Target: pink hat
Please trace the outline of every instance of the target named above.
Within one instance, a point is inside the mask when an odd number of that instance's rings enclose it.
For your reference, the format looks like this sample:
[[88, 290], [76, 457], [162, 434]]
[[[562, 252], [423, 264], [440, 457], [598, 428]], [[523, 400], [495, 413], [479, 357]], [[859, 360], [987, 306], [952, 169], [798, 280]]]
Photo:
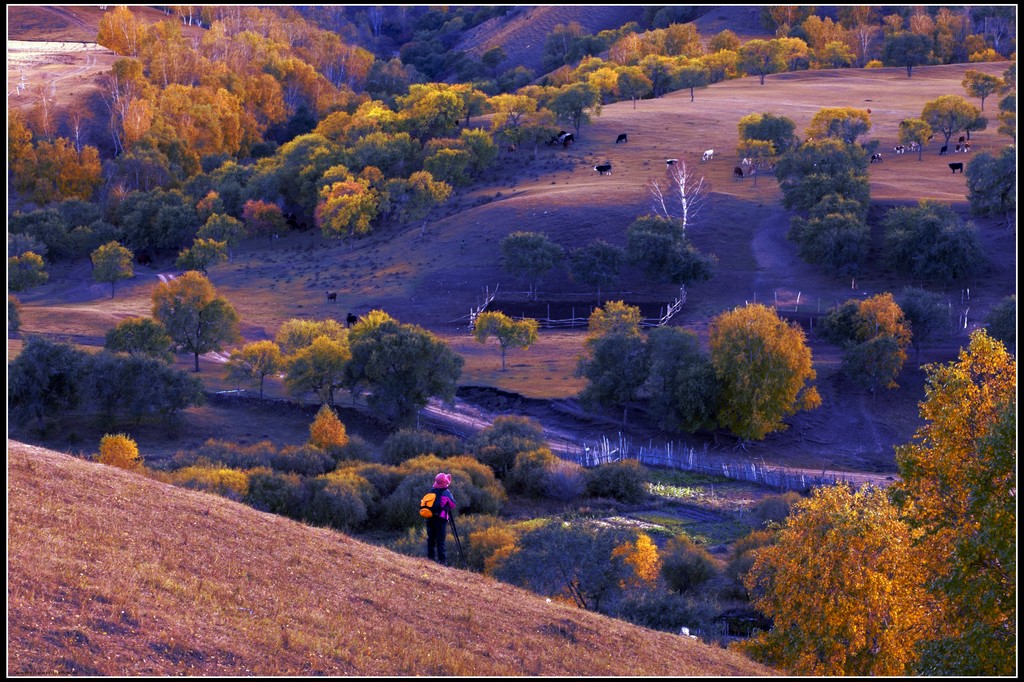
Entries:
[[450, 474], [443, 473], [439, 473], [435, 478], [433, 486], [435, 488], [443, 489], [449, 487], [451, 482], [452, 478]]

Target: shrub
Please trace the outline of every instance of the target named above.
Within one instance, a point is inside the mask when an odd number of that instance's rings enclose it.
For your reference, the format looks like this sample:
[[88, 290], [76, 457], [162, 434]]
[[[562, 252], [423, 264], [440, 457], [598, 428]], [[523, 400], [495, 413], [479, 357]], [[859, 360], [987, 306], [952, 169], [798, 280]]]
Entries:
[[143, 461], [135, 441], [125, 434], [109, 434], [102, 437], [99, 447], [98, 461], [102, 464], [118, 467], [123, 469], [136, 471], [143, 468]]
[[311, 492], [309, 502], [303, 514], [303, 519], [314, 525], [327, 526], [343, 530], [358, 530], [364, 526], [368, 518], [368, 506], [373, 503], [375, 491], [370, 483], [349, 469], [331, 473], [306, 482]]
[[472, 440], [470, 444], [473, 451], [479, 461], [490, 467], [499, 478], [503, 478], [514, 467], [516, 454], [548, 446], [541, 425], [529, 418], [516, 416], [498, 416], [491, 426], [480, 431]]
[[648, 475], [645, 469], [636, 460], [622, 460], [622, 461], [604, 464], [588, 471], [586, 487], [587, 494], [593, 497], [605, 497], [614, 499], [624, 503], [637, 503], [645, 499], [648, 493], [647, 488]]
[[866, 69], [870, 69], [883, 68], [884, 64], [879, 60], [875, 59], [876, 60], [871, 60], [866, 63], [864, 67]]
[[348, 444], [349, 440], [345, 427], [338, 417], [336, 412], [328, 404], [323, 404], [318, 411], [314, 420], [310, 426], [310, 434], [309, 443], [323, 450], [330, 452], [337, 448], [341, 448]]
[[700, 629], [710, 623], [715, 615], [713, 605], [702, 602], [697, 602], [686, 596], [675, 593], [666, 593], [658, 591], [645, 591], [628, 595], [620, 604], [618, 617], [634, 624], [657, 630], [677, 633], [685, 626], [692, 632]]
[[756, 550], [771, 543], [775, 537], [772, 531], [756, 530], [733, 543], [731, 557], [726, 566], [726, 575], [736, 582], [741, 583], [743, 577], [749, 570], [754, 562]]
[[518, 453], [515, 458], [515, 464], [506, 476], [505, 483], [506, 489], [511, 492], [531, 497], [540, 497], [544, 495], [547, 469], [559, 460], [547, 447]]
[[248, 477], [245, 472], [224, 467], [210, 466], [189, 466], [171, 473], [170, 478], [172, 483], [182, 487], [209, 492], [237, 501], [245, 499], [248, 493]]
[[258, 510], [281, 515], [296, 519], [301, 518], [300, 510], [302, 497], [302, 478], [295, 474], [288, 474], [274, 471], [267, 467], [261, 467], [248, 471], [249, 481], [249, 489], [243, 501], [247, 504]]
[[272, 455], [270, 459], [270, 466], [275, 470], [288, 473], [294, 473], [306, 476], [317, 476], [331, 471], [335, 466], [335, 459], [331, 454], [313, 445], [308, 444], [299, 446], [285, 446], [277, 453]]
[[780, 522], [784, 521], [795, 504], [802, 499], [801, 495], [793, 491], [788, 491], [781, 494], [771, 495], [761, 499], [754, 507], [753, 514], [765, 525], [774, 522]]
[[515, 546], [518, 535], [511, 527], [497, 517], [490, 515], [474, 515], [463, 518], [459, 528], [468, 567], [472, 570], [483, 572], [486, 568], [488, 562], [500, 550]]
[[580, 465], [574, 462], [559, 459], [545, 468], [544, 493], [546, 497], [563, 502], [568, 502], [576, 499], [585, 493], [587, 484], [586, 470]]
[[373, 448], [367, 441], [356, 435], [349, 435], [348, 442], [345, 446], [333, 450], [329, 453], [339, 462], [344, 461], [355, 461], [374, 462], [376, 459], [376, 454]]
[[409, 459], [423, 455], [432, 454], [444, 459], [461, 453], [461, 442], [456, 437], [419, 430], [402, 429], [389, 436], [383, 444], [382, 461], [387, 464], [399, 465]]
[[718, 574], [718, 562], [704, 549], [685, 536], [681, 535], [670, 539], [663, 551], [662, 575], [670, 589], [681, 594], [692, 590], [706, 583]]

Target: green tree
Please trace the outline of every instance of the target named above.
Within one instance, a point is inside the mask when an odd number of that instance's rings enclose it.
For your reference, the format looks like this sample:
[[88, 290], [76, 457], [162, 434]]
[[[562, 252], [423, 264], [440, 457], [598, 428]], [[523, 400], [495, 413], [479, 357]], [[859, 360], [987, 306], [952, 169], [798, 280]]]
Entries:
[[228, 380], [249, 381], [259, 386], [259, 398], [264, 398], [264, 383], [267, 376], [274, 375], [284, 368], [285, 364], [284, 358], [279, 347], [275, 342], [267, 340], [260, 340], [245, 345], [241, 348], [232, 351], [226, 364], [227, 376]]
[[814, 489], [811, 498], [797, 502], [773, 542], [756, 550], [754, 563], [743, 579], [757, 609], [773, 619], [773, 627], [738, 646], [756, 659], [794, 675], [904, 675], [913, 673], [917, 655], [914, 647], [928, 634], [931, 601], [922, 586], [923, 574], [919, 554], [913, 547], [915, 534], [888, 499], [885, 489], [866, 486], [855, 492], [845, 484]]
[[48, 282], [49, 276], [45, 269], [45, 264], [42, 257], [30, 251], [19, 256], [9, 257], [8, 262], [8, 286], [11, 291], [20, 292]]
[[978, 154], [967, 164], [965, 173], [967, 177], [968, 198], [972, 215], [986, 217], [1000, 217], [1007, 227], [1014, 223], [1016, 214], [1017, 175], [1015, 145], [1005, 145], [997, 156], [985, 151]]
[[644, 338], [638, 335], [610, 333], [591, 340], [588, 357], [581, 359], [577, 373], [589, 381], [579, 395], [581, 403], [593, 410], [598, 407], [621, 408], [623, 425], [627, 424], [627, 412], [630, 404], [637, 400], [640, 389], [648, 375], [648, 362]]
[[978, 240], [976, 227], [971, 223], [964, 223], [951, 206], [930, 200], [920, 200], [917, 206], [890, 208], [883, 220], [885, 247], [884, 262], [889, 266], [925, 281], [947, 284], [959, 279], [972, 276], [980, 272], [986, 260], [984, 252]]
[[1005, 86], [1005, 82], [1001, 78], [973, 69], [966, 70], [961, 84], [969, 95], [979, 98], [981, 103], [981, 111], [984, 111], [984, 104], [987, 97], [998, 92]]
[[114, 298], [116, 281], [134, 278], [133, 255], [131, 251], [117, 243], [112, 241], [105, 244], [94, 251], [90, 256], [93, 267], [93, 279], [98, 282], [109, 282], [111, 286], [111, 298]]
[[782, 47], [778, 40], [751, 39], [743, 43], [738, 50], [739, 57], [738, 68], [748, 75], [758, 75], [761, 85], [764, 85], [765, 76], [787, 70], [783, 54]]
[[245, 225], [239, 220], [229, 215], [218, 213], [212, 213], [197, 233], [197, 238], [222, 242], [226, 245], [228, 260], [230, 261], [233, 249], [246, 235]]
[[638, 99], [641, 99], [651, 94], [653, 90], [653, 85], [651, 81], [638, 66], [626, 66], [619, 70], [617, 85], [617, 91], [620, 96], [630, 99], [633, 104], [633, 109], [636, 109], [636, 103]]
[[25, 423], [29, 420], [35, 420], [41, 427], [45, 425], [45, 420], [77, 409], [83, 397], [82, 385], [86, 366], [86, 355], [68, 343], [53, 342], [39, 337], [29, 337], [18, 356], [10, 363], [8, 373], [8, 401], [10, 417], [16, 422]]
[[867, 133], [871, 127], [870, 115], [866, 110], [849, 107], [829, 107], [818, 110], [812, 118], [810, 125], [806, 129], [806, 135], [811, 138], [836, 138], [848, 144], [853, 144], [857, 142], [857, 138]]
[[799, 145], [799, 141], [795, 134], [796, 123], [787, 117], [766, 112], [759, 114], [750, 114], [742, 117], [737, 125], [740, 141], [753, 140], [766, 141], [772, 144], [774, 154], [782, 155], [787, 153]]
[[616, 554], [615, 550], [628, 539], [624, 532], [616, 529], [565, 524], [554, 522], [528, 532], [521, 537], [516, 551], [506, 558], [495, 571], [495, 576], [506, 582], [528, 588], [537, 593], [569, 600], [580, 608], [598, 611], [621, 590], [621, 583], [633, 575], [633, 570], [622, 553]]
[[716, 425], [719, 389], [713, 366], [708, 355], [701, 349], [699, 340], [694, 332], [677, 327], [663, 326], [649, 332], [646, 348], [649, 371], [641, 392], [648, 398], [648, 410], [660, 427], [670, 431], [695, 432], [702, 429], [713, 429]]
[[346, 344], [348, 340], [348, 330], [335, 319], [315, 320], [294, 318], [283, 323], [275, 336], [275, 340], [284, 355], [291, 355], [311, 344], [314, 339], [320, 336], [325, 336], [337, 342]]
[[517, 231], [511, 233], [503, 239], [500, 246], [505, 263], [505, 269], [514, 275], [528, 278], [530, 282], [530, 296], [535, 295], [536, 287], [541, 277], [561, 262], [564, 252], [562, 247], [551, 241], [546, 234], [526, 231]]
[[13, 294], [8, 294], [8, 305], [7, 322], [9, 334], [18, 334], [21, 326], [21, 303]]
[[429, 171], [416, 171], [407, 180], [399, 179], [389, 181], [386, 186], [388, 213], [401, 221], [420, 222], [420, 237], [424, 235], [429, 218], [434, 209], [445, 204], [451, 196], [453, 189], [448, 183], [435, 180]]
[[1009, 352], [1016, 353], [1016, 328], [1017, 324], [1016, 307], [1016, 295], [1011, 295], [1003, 298], [992, 308], [986, 319], [988, 334], [994, 339], [999, 341], [1005, 345]]
[[916, 146], [918, 153], [918, 160], [922, 161], [923, 150], [924, 146], [933, 133], [932, 129], [928, 122], [920, 118], [903, 119], [899, 124], [898, 143], [908, 146], [912, 148]]
[[918, 542], [931, 591], [944, 598], [933, 622], [938, 640], [924, 649], [920, 671], [927, 674], [1012, 675], [1015, 669], [1016, 629], [1016, 523], [1015, 519], [1016, 461], [1015, 421], [1017, 380], [1015, 358], [983, 330], [972, 332], [969, 345], [951, 363], [926, 366], [928, 374], [921, 414], [924, 423], [909, 444], [895, 447], [900, 477], [891, 488], [914, 526], [920, 531]]
[[473, 335], [477, 342], [483, 344], [492, 336], [498, 340], [501, 349], [502, 371], [506, 370], [506, 352], [509, 347], [527, 349], [538, 340], [538, 323], [536, 319], [528, 318], [517, 321], [500, 312], [486, 311], [479, 314], [474, 321], [473, 328]]
[[707, 87], [710, 81], [710, 67], [697, 60], [692, 60], [681, 66], [676, 70], [674, 76], [675, 82], [679, 89], [689, 89], [691, 98], [691, 102], [694, 101], [694, 89]]
[[711, 358], [721, 389], [718, 423], [744, 440], [763, 440], [768, 433], [788, 428], [783, 419], [799, 411], [814, 409], [820, 405], [821, 399], [815, 387], [809, 383], [817, 377], [812, 365], [811, 352], [805, 342], [805, 335], [800, 327], [781, 320], [773, 309], [760, 304], [752, 304], [720, 314], [712, 321], [709, 339]]
[[555, 113], [559, 120], [563, 121], [572, 126], [578, 136], [583, 123], [590, 123], [592, 116], [599, 116], [601, 112], [600, 93], [596, 87], [588, 83], [575, 83], [561, 87], [552, 99], [549, 106]]
[[195, 271], [189, 271], [182, 274], [179, 278], [157, 284], [152, 295], [152, 314], [167, 330], [179, 351], [193, 353], [196, 372], [200, 372], [199, 355], [222, 350], [224, 344], [236, 342], [240, 338], [238, 314], [226, 299], [217, 295], [215, 288], [205, 276]]
[[105, 338], [104, 348], [112, 353], [123, 352], [133, 356], [148, 357], [170, 364], [173, 360], [172, 346], [174, 342], [162, 324], [151, 318], [134, 317], [123, 320], [107, 332]]
[[425, 407], [431, 397], [438, 397], [449, 401], [453, 399], [464, 360], [450, 349], [444, 341], [419, 326], [400, 323], [382, 311], [374, 310], [363, 317], [350, 331], [350, 343], [352, 358], [346, 369], [345, 385], [353, 390], [367, 389], [370, 393], [367, 402], [372, 411], [384, 421], [404, 425], [415, 417], [420, 409]]
[[307, 392], [314, 392], [323, 404], [333, 405], [335, 391], [345, 385], [346, 371], [353, 354], [351, 349], [347, 343], [324, 336], [316, 336], [309, 345], [299, 349], [288, 356], [285, 365], [286, 372], [285, 384], [289, 392], [294, 395], [300, 395]]
[[946, 303], [941, 295], [916, 287], [904, 287], [897, 299], [897, 303], [906, 321], [909, 325], [911, 334], [911, 343], [915, 349], [919, 363], [921, 347], [928, 341], [934, 338], [947, 322], [947, 310]]
[[979, 121], [982, 117], [980, 110], [960, 95], [943, 95], [935, 99], [928, 101], [924, 106], [920, 118], [927, 122], [933, 131], [943, 134], [947, 146], [951, 137], [959, 132], [978, 128]]
[[913, 67], [928, 63], [933, 45], [933, 40], [930, 36], [904, 31], [899, 31], [887, 36], [884, 40], [882, 48], [882, 61], [886, 66], [899, 67], [906, 67], [908, 78], [912, 77], [912, 71]]
[[806, 142], [791, 153], [780, 158], [775, 171], [783, 196], [783, 207], [792, 210], [809, 211], [827, 195], [836, 194], [846, 200], [852, 200], [866, 207], [869, 202], [870, 188], [867, 170], [869, 161], [867, 154], [859, 145], [848, 145], [836, 138], [825, 138]]
[[227, 242], [218, 240], [197, 238], [191, 247], [179, 252], [175, 265], [182, 270], [192, 270], [207, 274], [207, 269], [213, 265], [227, 261]]
[[597, 287], [598, 304], [601, 304], [601, 288], [611, 286], [618, 282], [625, 255], [624, 250], [599, 239], [572, 250], [568, 255], [569, 273], [571, 280]]
[[818, 204], [812, 207], [807, 217], [793, 216], [787, 238], [797, 245], [799, 256], [807, 262], [821, 265], [829, 275], [857, 275], [867, 258], [870, 244], [870, 229], [864, 218], [865, 206], [856, 201], [844, 199], [840, 194], [829, 194], [821, 198]]
[[681, 220], [652, 215], [637, 218], [627, 229], [626, 261], [641, 268], [654, 280], [679, 285], [686, 285], [694, 282], [707, 281], [713, 275], [717, 260], [715, 256], [700, 253], [687, 237]]

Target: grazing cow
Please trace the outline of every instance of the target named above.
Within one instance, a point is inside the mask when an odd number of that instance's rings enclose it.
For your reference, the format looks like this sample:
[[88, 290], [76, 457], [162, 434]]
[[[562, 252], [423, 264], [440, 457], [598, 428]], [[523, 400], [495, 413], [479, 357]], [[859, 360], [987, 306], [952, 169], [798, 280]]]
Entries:
[[879, 153], [875, 153], [871, 155], [870, 163], [874, 163], [876, 162], [881, 163], [883, 162], [882, 155]]
[[948, 164], [953, 174], [959, 171], [962, 175], [963, 173], [964, 164], [961, 162], [955, 162]]
[[940, 150], [939, 155], [945, 155], [948, 151], [948, 145], [944, 145]]
[[737, 179], [742, 179], [744, 176], [743, 168], [741, 166], [738, 166], [734, 167], [734, 177]]
[[894, 152], [897, 154], [904, 154], [906, 151], [906, 147], [903, 145], [898, 145], [894, 147]]
[[574, 136], [572, 133], [568, 133], [562, 136], [561, 140], [563, 147], [568, 147], [574, 143]]
[[963, 146], [963, 152], [966, 153], [970, 151], [971, 147], [971, 143], [970, 141], [966, 141]]
[[666, 166], [672, 166], [677, 163], [678, 160], [673, 158], [674, 159], [667, 159], [666, 162]]
[[741, 160], [741, 165], [749, 167], [753, 165], [752, 160], [748, 157], [746, 157]]
[[627, 134], [623, 133], [624, 134], [619, 134], [616, 140], [616, 144], [620, 143], [627, 143]]
[[914, 152], [919, 150], [921, 145], [917, 142], [911, 142], [909, 146], [909, 151]]
[[346, 327], [350, 327], [358, 321], [358, 317], [353, 314], [349, 312], [346, 318]]
[[336, 302], [337, 300], [337, 292], [335, 292], [325, 291], [326, 297], [328, 302]]
[[599, 172], [600, 175], [611, 174], [612, 165], [609, 163], [598, 165], [594, 167], [595, 171]]
[[709, 161], [713, 159], [714, 151], [712, 148], [703, 152], [702, 161]]
[[561, 142], [564, 136], [568, 134], [565, 130], [559, 132], [559, 133], [551, 138], [546, 144], [549, 146], [552, 146], [556, 144]]

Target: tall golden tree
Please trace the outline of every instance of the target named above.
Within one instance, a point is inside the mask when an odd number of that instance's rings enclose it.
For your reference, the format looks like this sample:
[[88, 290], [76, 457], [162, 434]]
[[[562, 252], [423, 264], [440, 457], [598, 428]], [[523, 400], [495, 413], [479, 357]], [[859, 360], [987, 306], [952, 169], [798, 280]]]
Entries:
[[939, 673], [1012, 674], [1016, 650], [1015, 561], [1016, 547], [1015, 500], [1016, 494], [1016, 440], [1015, 436], [1016, 382], [1016, 359], [982, 329], [972, 333], [968, 349], [962, 349], [957, 360], [945, 365], [927, 365], [928, 378], [920, 413], [925, 422], [909, 444], [895, 448], [901, 477], [893, 487], [915, 525], [924, 531], [920, 541], [931, 585], [947, 597], [946, 608], [937, 623], [942, 640], [930, 649], [923, 669]]
[[811, 354], [802, 329], [779, 318], [774, 310], [760, 304], [752, 304], [723, 313], [712, 321], [709, 340], [711, 359], [721, 386], [718, 422], [744, 440], [762, 440], [768, 433], [788, 428], [783, 419], [799, 411], [813, 409], [820, 405], [821, 400], [816, 388], [811, 383], [816, 377]]
[[845, 485], [816, 489], [811, 498], [797, 503], [774, 542], [755, 551], [755, 561], [743, 580], [757, 608], [774, 620], [771, 631], [759, 634], [738, 646], [759, 660], [797, 675], [901, 675], [911, 673], [917, 658], [915, 647], [929, 633], [930, 599], [923, 586], [924, 568], [913, 542], [917, 535], [900, 516], [899, 509], [891, 504], [884, 489], [866, 486], [855, 492]]

